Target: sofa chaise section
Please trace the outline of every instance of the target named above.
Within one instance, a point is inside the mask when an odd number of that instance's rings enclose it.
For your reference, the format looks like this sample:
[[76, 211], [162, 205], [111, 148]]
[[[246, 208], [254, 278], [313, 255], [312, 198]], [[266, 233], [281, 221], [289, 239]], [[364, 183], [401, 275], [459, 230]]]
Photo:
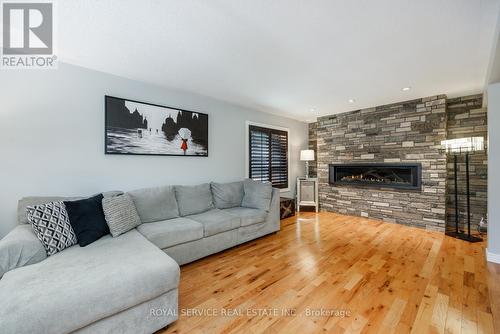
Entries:
[[177, 289], [179, 281], [179, 265], [134, 229], [120, 236], [115, 238], [108, 235], [86, 247], [73, 246], [38, 263], [7, 272], [0, 281], [0, 333], [65, 333], [77, 331], [106, 333], [110, 331], [125, 333], [150, 333], [162, 328], [176, 320], [177, 315], [171, 312], [164, 316], [152, 316], [151, 307], [171, 307], [176, 313], [177, 307]]

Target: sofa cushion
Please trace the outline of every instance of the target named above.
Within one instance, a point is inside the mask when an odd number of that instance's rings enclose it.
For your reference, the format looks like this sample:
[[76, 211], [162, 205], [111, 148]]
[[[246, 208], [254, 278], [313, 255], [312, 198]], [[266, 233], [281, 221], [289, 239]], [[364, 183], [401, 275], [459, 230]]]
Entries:
[[7, 272], [14, 269], [43, 261], [47, 257], [46, 250], [35, 234], [30, 225], [25, 224], [23, 225], [18, 225], [2, 239], [0, 241], [0, 278]]
[[206, 237], [211, 236], [216, 234], [234, 229], [240, 227], [240, 219], [237, 217], [221, 210], [217, 209], [212, 210], [199, 214], [186, 217], [202, 224], [204, 228], [204, 236]]
[[171, 219], [169, 220], [143, 224], [138, 227], [137, 230], [160, 249], [164, 249], [173, 246], [187, 242], [203, 238], [203, 226], [202, 224], [189, 219], [180, 217], [180, 218]]
[[[66, 201], [70, 201], [82, 199], [87, 197], [73, 197], [51, 196], [32, 196], [28, 197], [21, 198], [18, 202], [17, 212], [18, 218], [18, 224], [29, 224], [29, 221], [27, 220], [26, 211], [27, 206], [34, 206], [44, 204], [51, 202]], [[110, 191], [102, 193], [104, 198], [106, 198], [123, 194], [123, 191]]]
[[244, 192], [243, 189], [243, 182], [219, 183], [211, 182], [211, 188], [215, 207], [219, 209], [223, 209], [235, 207], [239, 207], [242, 201]]
[[179, 216], [179, 212], [174, 190], [173, 186], [162, 186], [160, 187], [154, 187], [135, 190], [128, 192], [133, 200], [142, 223], [147, 223], [165, 220], [175, 218]]
[[264, 222], [267, 218], [267, 212], [263, 210], [254, 209], [250, 208], [238, 207], [226, 209], [222, 211], [229, 213], [238, 217], [241, 219], [241, 226], [247, 226]]
[[116, 237], [140, 225], [141, 221], [136, 209], [134, 203], [129, 194], [124, 194], [122, 195], [103, 199], [102, 204], [105, 218], [112, 236]]
[[272, 194], [272, 185], [269, 183], [264, 183], [256, 181], [249, 179], [245, 179], [243, 182], [244, 190], [244, 194], [241, 206], [244, 207], [258, 209], [262, 210], [269, 211]]
[[70, 223], [69, 216], [65, 206], [64, 202], [53, 202], [45, 204], [27, 207], [27, 214], [28, 220], [31, 224], [36, 235], [45, 248], [48, 256], [52, 255], [76, 244], [77, 240], [76, 235]]
[[210, 184], [209, 183], [193, 186], [175, 186], [175, 192], [180, 214], [182, 216], [192, 215], [207, 211], [214, 207], [211, 193]]
[[109, 228], [106, 222], [102, 205], [103, 195], [101, 194], [88, 198], [75, 201], [65, 201], [64, 204], [68, 213], [69, 221], [77, 237], [78, 243], [82, 248], [94, 242], [104, 236], [110, 233]]
[[74, 246], [54, 255], [39, 263], [13, 270], [5, 274], [0, 283], [0, 314], [2, 333], [68, 333], [157, 297], [177, 287], [179, 280], [179, 267], [176, 262], [150, 242], [134, 229], [116, 238], [108, 235], [84, 248]]

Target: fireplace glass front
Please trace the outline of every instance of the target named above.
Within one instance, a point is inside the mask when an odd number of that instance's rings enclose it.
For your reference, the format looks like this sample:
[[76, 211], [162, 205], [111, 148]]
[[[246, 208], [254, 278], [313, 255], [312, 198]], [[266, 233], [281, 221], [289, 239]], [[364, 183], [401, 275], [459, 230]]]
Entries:
[[329, 165], [329, 180], [330, 184], [339, 185], [348, 185], [372, 187], [384, 187], [408, 189], [420, 189], [421, 185], [421, 164], [394, 164], [378, 163], [376, 164], [333, 164]]

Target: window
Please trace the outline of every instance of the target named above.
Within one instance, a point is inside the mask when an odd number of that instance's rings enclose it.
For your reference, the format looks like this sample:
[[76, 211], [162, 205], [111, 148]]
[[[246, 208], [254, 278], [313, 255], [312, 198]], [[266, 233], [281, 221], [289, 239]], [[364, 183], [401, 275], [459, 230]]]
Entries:
[[288, 188], [288, 131], [249, 124], [248, 132], [249, 136], [249, 178], [254, 180], [266, 182], [267, 181], [272, 183], [273, 187], [280, 188]]

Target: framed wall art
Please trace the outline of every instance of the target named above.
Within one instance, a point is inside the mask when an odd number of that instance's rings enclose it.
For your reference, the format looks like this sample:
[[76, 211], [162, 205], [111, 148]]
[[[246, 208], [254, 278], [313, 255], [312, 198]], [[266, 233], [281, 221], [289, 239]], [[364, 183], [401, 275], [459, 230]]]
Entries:
[[178, 156], [208, 156], [208, 115], [203, 113], [131, 100], [110, 96], [105, 96], [105, 154], [157, 155]]

